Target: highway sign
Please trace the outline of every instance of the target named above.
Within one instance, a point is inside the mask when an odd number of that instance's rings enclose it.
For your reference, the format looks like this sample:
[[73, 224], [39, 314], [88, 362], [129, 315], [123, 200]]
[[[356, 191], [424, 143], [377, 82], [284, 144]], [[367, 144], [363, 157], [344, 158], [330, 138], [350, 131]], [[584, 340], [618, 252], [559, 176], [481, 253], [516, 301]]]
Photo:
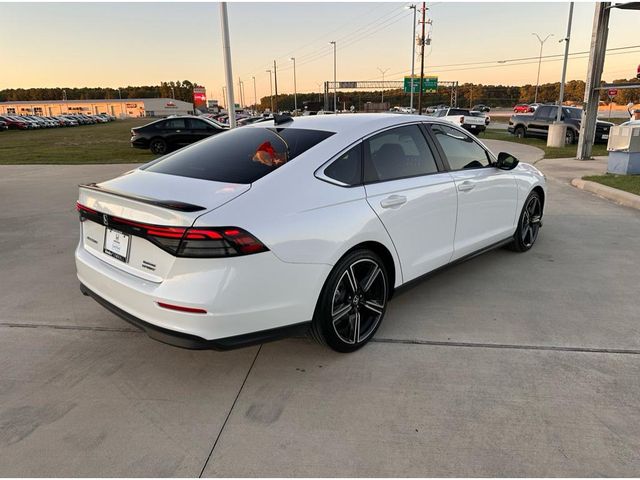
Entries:
[[[432, 76], [428, 77], [424, 77], [423, 82], [422, 89], [423, 93], [436, 93], [438, 84], [438, 77]], [[416, 93], [419, 91], [420, 77], [413, 77], [413, 80], [408, 76], [404, 78], [404, 93], [411, 93], [412, 85], [414, 93]]]

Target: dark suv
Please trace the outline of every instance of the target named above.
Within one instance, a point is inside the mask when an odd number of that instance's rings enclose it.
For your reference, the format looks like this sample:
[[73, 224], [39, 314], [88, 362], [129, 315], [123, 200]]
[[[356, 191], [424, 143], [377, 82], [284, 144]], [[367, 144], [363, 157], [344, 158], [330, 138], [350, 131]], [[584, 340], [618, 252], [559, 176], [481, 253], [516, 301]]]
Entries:
[[[549, 125], [553, 124], [556, 120], [558, 105], [541, 105], [535, 111], [534, 115], [512, 115], [509, 122], [508, 131], [520, 138], [527, 136], [534, 136], [547, 138]], [[571, 144], [577, 141], [580, 128], [582, 113], [582, 109], [573, 107], [563, 107], [562, 108], [561, 122], [567, 124], [566, 143]], [[596, 125], [595, 142], [604, 143], [608, 142], [609, 130], [614, 124], [609, 122], [598, 120]]]
[[146, 149], [150, 149], [153, 154], [162, 155], [172, 150], [198, 141], [221, 132], [228, 130], [228, 128], [210, 121], [204, 118], [192, 116], [185, 116], [183, 117], [175, 117], [159, 120], [143, 126], [131, 129], [131, 143], [133, 147]]

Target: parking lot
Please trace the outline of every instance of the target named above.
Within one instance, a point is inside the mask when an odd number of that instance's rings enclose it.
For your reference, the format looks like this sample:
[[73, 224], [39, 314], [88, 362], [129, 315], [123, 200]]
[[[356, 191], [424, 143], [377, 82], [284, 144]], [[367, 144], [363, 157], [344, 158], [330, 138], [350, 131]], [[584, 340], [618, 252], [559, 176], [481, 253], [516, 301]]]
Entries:
[[[0, 476], [632, 476], [640, 471], [640, 312], [638, 254], [640, 250], [640, 212], [618, 206], [568, 186], [564, 178], [548, 176], [550, 193], [543, 231], [534, 249], [523, 255], [498, 249], [435, 275], [394, 298], [374, 342], [353, 354], [338, 354], [301, 337], [228, 352], [187, 351], [156, 343], [79, 293], [73, 257], [78, 231], [75, 203], [78, 183], [103, 180], [130, 169], [130, 165], [0, 166], [0, 247], [0, 459]], [[543, 170], [554, 159], [538, 163]]]

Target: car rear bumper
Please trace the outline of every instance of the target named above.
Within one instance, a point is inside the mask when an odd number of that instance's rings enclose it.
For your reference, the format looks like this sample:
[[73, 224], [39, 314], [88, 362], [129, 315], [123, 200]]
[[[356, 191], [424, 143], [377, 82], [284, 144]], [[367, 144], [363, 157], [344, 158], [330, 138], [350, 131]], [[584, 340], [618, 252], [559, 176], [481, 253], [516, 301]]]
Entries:
[[305, 322], [236, 336], [213, 340], [208, 340], [197, 336], [169, 330], [144, 321], [119, 308], [89, 289], [81, 282], [80, 289], [83, 294], [92, 298], [108, 310], [124, 320], [140, 329], [153, 339], [166, 344], [187, 349], [203, 349], [226, 350], [248, 346], [284, 338], [299, 334], [305, 334], [311, 322]]
[[[257, 342], [289, 333], [289, 328], [311, 321], [320, 290], [332, 266], [316, 264], [298, 264], [282, 262], [271, 252], [226, 259], [177, 259], [166, 278], [159, 284], [128, 273], [105, 262], [79, 245], [76, 251], [77, 276], [82, 285], [81, 289], [115, 314], [141, 328], [154, 339], [185, 348], [231, 348]], [[193, 313], [160, 308], [159, 303], [202, 309], [207, 313]]]
[[135, 148], [138, 148], [145, 149], [149, 148], [149, 143], [147, 139], [143, 138], [136, 137], [132, 137], [131, 140], [131, 146]]

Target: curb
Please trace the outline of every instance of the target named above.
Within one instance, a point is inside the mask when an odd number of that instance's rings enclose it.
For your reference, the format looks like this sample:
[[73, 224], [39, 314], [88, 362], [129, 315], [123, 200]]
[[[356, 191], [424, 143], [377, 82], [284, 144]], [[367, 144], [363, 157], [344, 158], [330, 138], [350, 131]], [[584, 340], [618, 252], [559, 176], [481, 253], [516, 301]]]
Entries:
[[640, 196], [594, 182], [583, 180], [575, 177], [570, 183], [575, 187], [594, 194], [598, 196], [624, 206], [640, 210]]

